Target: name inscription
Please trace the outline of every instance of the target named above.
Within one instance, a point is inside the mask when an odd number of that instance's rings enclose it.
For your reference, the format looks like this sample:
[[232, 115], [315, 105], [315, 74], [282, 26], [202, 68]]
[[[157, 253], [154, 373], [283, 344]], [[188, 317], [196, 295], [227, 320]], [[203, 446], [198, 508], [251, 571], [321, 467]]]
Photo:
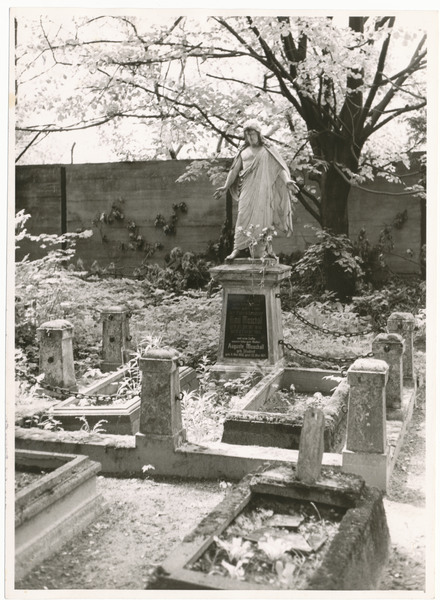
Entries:
[[267, 328], [265, 295], [229, 294], [227, 298], [225, 333], [224, 346], [224, 358], [243, 358], [264, 359], [268, 358]]

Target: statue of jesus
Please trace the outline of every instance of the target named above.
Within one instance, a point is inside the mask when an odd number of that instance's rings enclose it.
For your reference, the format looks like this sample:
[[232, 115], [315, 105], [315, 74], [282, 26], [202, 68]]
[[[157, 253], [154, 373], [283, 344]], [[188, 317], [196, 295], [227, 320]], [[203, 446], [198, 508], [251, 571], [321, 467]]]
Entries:
[[261, 134], [261, 127], [257, 121], [251, 120], [243, 125], [245, 142], [235, 158], [224, 185], [216, 190], [214, 197], [218, 200], [229, 188], [233, 197], [238, 203], [238, 212], [236, 224], [233, 251], [225, 260], [229, 260], [239, 257], [243, 250], [249, 247], [249, 238], [245, 233], [252, 227], [258, 227], [258, 231], [262, 233], [265, 228], [273, 227], [285, 233], [289, 237], [292, 233], [292, 210], [290, 192], [294, 194], [298, 192], [296, 184], [291, 180], [287, 165], [276, 149], [268, 145]]

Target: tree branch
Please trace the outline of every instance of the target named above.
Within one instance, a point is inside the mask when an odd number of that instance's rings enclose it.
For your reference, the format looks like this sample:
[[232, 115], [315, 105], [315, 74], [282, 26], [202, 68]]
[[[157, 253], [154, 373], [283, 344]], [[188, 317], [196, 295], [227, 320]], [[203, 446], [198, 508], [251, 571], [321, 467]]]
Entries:
[[37, 133], [21, 152], [15, 160], [16, 164], [26, 152], [34, 143], [37, 139], [42, 133], [46, 133], [43, 139], [48, 136], [50, 132], [38, 131]]
[[[364, 132], [364, 139], [368, 137], [382, 125], [375, 128], [377, 122], [381, 115], [381, 113], [388, 105], [396, 94], [397, 88], [401, 86], [412, 73], [415, 70], [419, 69], [419, 64], [425, 53], [418, 55], [426, 39], [425, 34], [420, 41], [406, 69], [402, 70], [400, 76], [397, 80], [396, 84], [393, 84], [387, 92], [382, 100], [375, 107], [371, 109], [368, 116], [370, 117], [371, 121], [369, 125]], [[394, 81], [395, 77], [390, 78]]]
[[322, 220], [320, 215], [314, 208], [310, 206], [306, 200], [301, 192], [298, 192], [296, 195], [298, 199], [307, 212], [318, 222], [318, 224], [322, 226]]
[[375, 132], [398, 116], [398, 115], [403, 114], [407, 112], [415, 111], [420, 109], [427, 105], [426, 99], [424, 102], [417, 105], [407, 105], [399, 109], [395, 109], [389, 112], [394, 113], [379, 123], [374, 127], [371, 127], [369, 131], [369, 135]]
[[222, 81], [229, 81], [252, 87], [253, 88], [260, 90], [266, 93], [272, 93], [280, 95], [283, 95], [281, 91], [274, 89], [268, 89], [267, 87], [261, 86], [254, 84], [241, 80], [230, 77], [218, 76], [207, 73], [206, 76], [210, 78], [216, 79]]
[[[391, 39], [391, 32], [390, 30], [382, 45], [377, 65], [375, 76], [360, 116], [358, 124], [357, 134], [359, 134], [361, 129], [364, 125], [373, 102], [381, 83], [383, 71]], [[390, 23], [389, 28], [392, 29], [395, 23], [395, 18], [386, 17], [377, 23], [376, 21], [376, 30], [384, 25], [389, 19]]]
[[399, 196], [403, 196], [414, 195], [414, 192], [395, 192], [379, 191], [371, 189], [366, 188], [350, 181], [336, 163], [332, 163], [335, 169], [344, 180], [351, 186], [366, 192], [379, 195]]

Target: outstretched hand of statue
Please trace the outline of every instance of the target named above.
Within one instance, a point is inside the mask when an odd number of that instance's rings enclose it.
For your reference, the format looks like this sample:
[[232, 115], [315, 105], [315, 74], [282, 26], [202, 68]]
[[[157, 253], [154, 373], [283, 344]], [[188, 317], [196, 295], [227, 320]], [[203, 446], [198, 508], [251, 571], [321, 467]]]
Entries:
[[299, 187], [291, 180], [290, 180], [286, 182], [286, 186], [289, 190], [291, 193], [296, 194], [299, 192]]
[[220, 199], [221, 196], [226, 192], [228, 188], [226, 186], [222, 186], [215, 191], [213, 195], [216, 200]]

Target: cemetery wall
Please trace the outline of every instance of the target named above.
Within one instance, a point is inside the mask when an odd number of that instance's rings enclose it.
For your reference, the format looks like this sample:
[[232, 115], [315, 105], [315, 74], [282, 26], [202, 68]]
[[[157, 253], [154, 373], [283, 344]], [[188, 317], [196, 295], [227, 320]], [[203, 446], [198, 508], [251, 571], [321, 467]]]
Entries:
[[[180, 246], [183, 251], [204, 252], [209, 242], [216, 242], [220, 235], [226, 216], [226, 201], [224, 197], [218, 202], [213, 197], [214, 187], [205, 175], [195, 181], [175, 183], [191, 161], [160, 161], [65, 165], [33, 165], [16, 167], [16, 211], [23, 209], [32, 215], [26, 226], [31, 234], [73, 232], [79, 229], [93, 229], [93, 237], [78, 242], [77, 253], [87, 269], [96, 260], [102, 268], [113, 262], [128, 275], [145, 257], [144, 251], [126, 249], [131, 241], [127, 224], [130, 219], [136, 224], [136, 235], [140, 235], [151, 244], [158, 242], [164, 245], [148, 261], [165, 265], [164, 257], [173, 247]], [[350, 235], [355, 240], [362, 227], [366, 227], [368, 237], [372, 244], [377, 243], [380, 232], [386, 224], [392, 223], [398, 213], [408, 210], [408, 220], [401, 230], [394, 230], [395, 254], [412, 258], [405, 253], [409, 247], [414, 253], [412, 260], [418, 263], [422, 242], [422, 213], [420, 200], [411, 196], [385, 195], [385, 191], [395, 195], [402, 187], [379, 178], [364, 185], [378, 193], [371, 193], [353, 188], [349, 200]], [[298, 201], [294, 217], [294, 234], [290, 239], [280, 238], [276, 240], [275, 251], [289, 254], [296, 248], [302, 249], [315, 240], [313, 232], [307, 225], [317, 226], [315, 222]], [[166, 235], [161, 227], [155, 227], [154, 223], [159, 212], [168, 222], [173, 210], [172, 206], [183, 202], [187, 205], [187, 214], [179, 214], [175, 235]], [[91, 222], [103, 213], [109, 214], [114, 202], [118, 203], [125, 218], [103, 226], [101, 232]], [[390, 267], [400, 273], [418, 272], [418, 265], [396, 256], [387, 257]], [[28, 253], [33, 258], [41, 257], [46, 250], [39, 250], [34, 243], [23, 241], [17, 253], [18, 260]], [[418, 176], [413, 168], [408, 171], [401, 165], [398, 170], [406, 173], [408, 182], [416, 183]], [[233, 202], [233, 216], [235, 220], [237, 204]]]

